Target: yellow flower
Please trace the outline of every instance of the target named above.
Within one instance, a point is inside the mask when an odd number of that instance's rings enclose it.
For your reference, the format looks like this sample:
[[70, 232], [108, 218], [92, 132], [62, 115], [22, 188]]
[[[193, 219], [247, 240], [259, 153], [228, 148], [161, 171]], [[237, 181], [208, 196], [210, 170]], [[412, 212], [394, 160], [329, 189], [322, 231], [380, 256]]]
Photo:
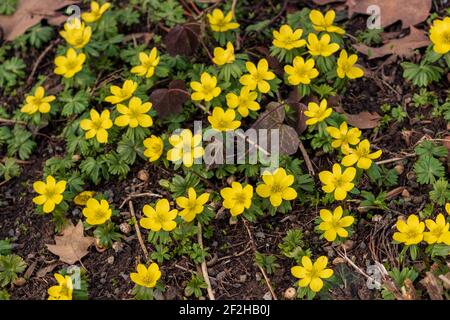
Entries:
[[239, 24], [235, 22], [230, 22], [234, 19], [233, 18], [231, 10], [225, 17], [223, 12], [219, 9], [214, 9], [212, 13], [207, 15], [210, 25], [212, 30], [216, 32], [225, 32], [229, 30], [237, 29], [239, 26]]
[[348, 56], [346, 50], [342, 50], [340, 54], [340, 56], [337, 61], [337, 67], [336, 71], [339, 78], [343, 78], [347, 77], [350, 79], [355, 79], [364, 76], [364, 71], [360, 68], [354, 66], [358, 59], [358, 56], [355, 54]]
[[159, 63], [160, 62], [160, 58], [158, 55], [157, 49], [156, 47], [151, 50], [151, 51], [149, 55], [148, 55], [144, 52], [140, 52], [139, 55], [139, 59], [141, 63], [140, 65], [136, 66], [131, 69], [131, 73], [137, 74], [139, 76], [149, 78], [153, 76], [155, 69]]
[[430, 29], [430, 39], [434, 45], [433, 49], [435, 52], [443, 55], [448, 53], [450, 50], [450, 17], [446, 17], [442, 20], [437, 19], [433, 21], [433, 24]]
[[85, 206], [88, 200], [94, 196], [96, 192], [92, 191], [84, 191], [80, 193], [79, 193], [73, 200], [76, 205]]
[[341, 206], [338, 206], [332, 214], [331, 211], [324, 209], [320, 210], [320, 217], [322, 221], [319, 226], [319, 230], [324, 231], [324, 238], [329, 241], [334, 241], [338, 235], [342, 238], [348, 237], [348, 231], [344, 228], [351, 226], [354, 222], [354, 217], [348, 216], [342, 217], [343, 213], [343, 210]]
[[174, 147], [168, 151], [167, 156], [167, 160], [174, 162], [182, 162], [186, 167], [190, 167], [194, 164], [194, 159], [200, 158], [204, 155], [204, 150], [201, 145], [202, 139], [201, 134], [197, 134], [193, 136], [192, 132], [188, 129], [184, 129], [178, 134], [173, 134], [169, 139], [169, 143]]
[[159, 159], [163, 152], [164, 147], [163, 140], [159, 137], [152, 135], [151, 136], [143, 141], [143, 143], [145, 147], [144, 155], [149, 158], [149, 162], [153, 162]]
[[86, 55], [83, 53], [77, 54], [73, 48], [69, 48], [65, 56], [57, 56], [54, 61], [56, 68], [54, 69], [54, 73], [59, 75], [63, 75], [63, 77], [67, 78], [71, 78], [77, 73], [82, 70], [83, 65], [86, 59]]
[[48, 294], [49, 294], [48, 300], [72, 300], [73, 286], [71, 277], [67, 275], [66, 276], [60, 275], [62, 274], [55, 273], [54, 276], [56, 280], [58, 283], [58, 285], [50, 287], [48, 290]]
[[108, 220], [109, 220], [112, 214], [112, 210], [109, 206], [108, 201], [102, 199], [100, 202], [94, 198], [90, 198], [86, 203], [86, 207], [83, 209], [82, 213], [86, 218], [86, 222], [90, 225], [99, 225], [104, 224]]
[[306, 84], [310, 84], [312, 79], [316, 78], [319, 74], [318, 70], [314, 68], [315, 63], [313, 59], [309, 59], [305, 62], [304, 58], [298, 56], [293, 59], [293, 65], [287, 65], [283, 68], [288, 75], [288, 82], [292, 85]]
[[99, 143], [107, 143], [108, 139], [108, 134], [107, 129], [110, 129], [113, 125], [113, 124], [110, 118], [110, 114], [109, 110], [102, 110], [101, 116], [95, 109], [91, 109], [90, 114], [90, 119], [84, 119], [80, 121], [80, 126], [83, 130], [87, 131], [85, 135], [86, 139], [90, 139], [95, 137]]
[[257, 88], [262, 93], [266, 93], [270, 91], [270, 84], [266, 81], [272, 80], [276, 77], [274, 73], [268, 70], [268, 63], [266, 59], [261, 59], [258, 63], [257, 68], [254, 63], [250, 62], [246, 62], [246, 67], [249, 73], [244, 75], [240, 77], [240, 83], [245, 86], [248, 86], [250, 90], [254, 90]]
[[330, 43], [331, 39], [329, 35], [325, 34], [321, 36], [320, 41], [318, 38], [314, 33], [310, 33], [308, 36], [308, 42], [307, 46], [309, 50], [309, 53], [313, 56], [320, 56], [327, 57], [339, 50], [339, 45], [335, 43]]
[[151, 116], [146, 113], [153, 107], [151, 102], [142, 103], [141, 99], [137, 97], [134, 97], [129, 100], [128, 107], [122, 104], [118, 104], [117, 107], [118, 112], [123, 115], [117, 117], [115, 120], [115, 124], [120, 127], [128, 126], [132, 128], [136, 128], [138, 126], [145, 128], [150, 127], [154, 124]]
[[63, 180], [56, 182], [53, 176], [50, 175], [46, 177], [46, 182], [40, 181], [36, 181], [33, 185], [33, 189], [40, 195], [33, 198], [33, 202], [38, 205], [43, 205], [43, 211], [48, 214], [54, 210], [56, 205], [61, 203], [63, 199], [63, 195], [62, 194], [65, 190], [67, 182]]
[[68, 23], [64, 23], [64, 30], [60, 32], [61, 37], [64, 38], [69, 45], [77, 49], [81, 49], [87, 45], [90, 40], [92, 33], [92, 29], [88, 26], [86, 27], [84, 23], [79, 23], [78, 27], [73, 27]]
[[226, 46], [226, 50], [220, 47], [216, 47], [214, 50], [214, 56], [212, 60], [216, 65], [221, 66], [221, 65], [233, 63], [235, 61], [234, 48], [233, 44], [229, 41]]
[[31, 115], [37, 112], [46, 113], [50, 112], [51, 107], [50, 102], [54, 101], [57, 98], [53, 95], [45, 97], [45, 90], [41, 85], [35, 89], [34, 96], [30, 95], [26, 97], [26, 104], [21, 108], [21, 112]]
[[100, 19], [104, 13], [108, 10], [111, 4], [107, 2], [100, 6], [96, 1], [92, 1], [91, 4], [91, 11], [86, 13], [83, 13], [81, 16], [84, 21], [88, 23], [91, 23], [96, 21]]
[[110, 102], [112, 104], [117, 104], [128, 99], [132, 97], [138, 86], [139, 85], [135, 82], [131, 80], [126, 80], [123, 85], [121, 89], [120, 87], [114, 85], [110, 87], [110, 91], [112, 94], [111, 96], [107, 96], [105, 99], [106, 102]]
[[237, 108], [238, 113], [243, 117], [247, 117], [249, 114], [249, 110], [256, 111], [260, 109], [260, 104], [256, 101], [258, 94], [254, 91], [250, 91], [249, 87], [242, 87], [241, 91], [239, 96], [233, 93], [227, 93], [226, 98], [228, 107], [233, 109]]
[[322, 279], [330, 278], [333, 274], [333, 269], [326, 269], [328, 262], [328, 258], [324, 256], [319, 257], [313, 264], [311, 260], [308, 256], [303, 256], [301, 262], [301, 266], [295, 266], [291, 268], [291, 272], [293, 276], [299, 279], [298, 285], [301, 287], [309, 287], [314, 292], [318, 292], [322, 289], [323, 285]]
[[445, 205], [445, 209], [448, 215], [450, 215], [450, 203], [448, 203]]
[[317, 10], [312, 10], [309, 16], [315, 30], [318, 31], [324, 31], [332, 33], [336, 33], [341, 35], [345, 35], [345, 30], [339, 27], [333, 25], [333, 23], [335, 19], [335, 14], [334, 10], [331, 10], [326, 13], [325, 16], [319, 11]]
[[318, 104], [314, 102], [310, 102], [308, 105], [308, 110], [304, 111], [304, 115], [306, 115], [309, 119], [306, 120], [306, 124], [309, 125], [313, 125], [317, 123], [321, 122], [330, 116], [332, 112], [332, 108], [327, 108], [327, 102], [324, 98], [320, 103], [320, 107]]
[[349, 145], [357, 145], [360, 141], [360, 137], [362, 133], [358, 128], [352, 128], [349, 130], [346, 122], [342, 122], [339, 129], [334, 127], [327, 127], [326, 129], [330, 136], [334, 139], [332, 143], [332, 147], [337, 149], [337, 148], [341, 147], [341, 152], [348, 155], [349, 149]]
[[334, 198], [337, 200], [343, 200], [347, 197], [347, 192], [351, 191], [354, 187], [354, 183], [352, 182], [356, 175], [356, 169], [352, 167], [346, 168], [343, 173], [339, 164], [333, 164], [332, 172], [328, 171], [323, 171], [319, 173], [320, 180], [324, 185], [322, 186], [322, 190], [327, 193], [334, 192]]
[[263, 173], [262, 177], [263, 183], [257, 186], [256, 193], [260, 196], [264, 198], [270, 198], [270, 201], [273, 206], [276, 207], [280, 206], [283, 200], [291, 200], [296, 199], [297, 193], [294, 189], [290, 187], [294, 182], [294, 176], [287, 174], [284, 168], [277, 168], [273, 174], [267, 172]]
[[420, 243], [423, 239], [424, 235], [425, 224], [419, 221], [419, 218], [415, 215], [410, 215], [406, 222], [402, 220], [397, 220], [396, 227], [399, 232], [395, 232], [393, 236], [394, 240], [405, 244], [406, 245], [412, 245]]
[[196, 190], [192, 187], [188, 189], [188, 197], [178, 197], [176, 200], [177, 205], [184, 209], [178, 213], [186, 222], [190, 222], [199, 214], [203, 212], [204, 206], [209, 199], [209, 193], [204, 193], [197, 197]]
[[230, 131], [239, 128], [241, 122], [235, 119], [236, 115], [234, 110], [230, 109], [225, 111], [220, 107], [214, 107], [213, 111], [211, 116], [208, 116], [208, 120], [212, 126], [213, 129], [220, 131]]
[[342, 160], [342, 164], [347, 167], [354, 165], [356, 163], [358, 168], [364, 169], [366, 170], [370, 168], [372, 164], [372, 160], [380, 157], [382, 153], [382, 149], [375, 152], [371, 153], [371, 147], [369, 141], [366, 139], [359, 143], [356, 149], [348, 149], [349, 154], [345, 156]]
[[147, 268], [142, 264], [138, 264], [137, 269], [137, 273], [131, 273], [130, 276], [131, 280], [136, 284], [143, 287], [149, 288], [153, 288], [161, 277], [161, 273], [159, 269], [159, 266], [155, 263], [151, 263], [149, 267]]
[[209, 73], [205, 72], [201, 74], [200, 82], [194, 81], [189, 84], [194, 91], [191, 96], [192, 100], [199, 101], [203, 100], [207, 102], [220, 95], [221, 91], [221, 88], [217, 86], [217, 78], [208, 74]]
[[306, 44], [305, 40], [301, 38], [303, 31], [302, 29], [296, 29], [294, 32], [289, 25], [282, 25], [279, 31], [275, 30], [273, 32], [274, 39], [272, 43], [276, 47], [284, 49], [289, 50], [296, 48], [300, 48]]
[[450, 224], [446, 222], [445, 218], [443, 214], [438, 214], [435, 221], [428, 219], [425, 222], [429, 232], [424, 232], [424, 240], [429, 244], [439, 243], [443, 243], [450, 246], [450, 233], [449, 228]]
[[165, 199], [161, 199], [157, 201], [155, 208], [149, 205], [145, 205], [143, 208], [143, 212], [145, 217], [141, 218], [140, 222], [140, 226], [146, 229], [149, 229], [155, 232], [159, 232], [162, 228], [165, 231], [171, 231], [175, 229], [178, 224], [174, 221], [178, 214], [178, 210], [174, 209], [170, 210], [169, 200]]
[[232, 182], [231, 187], [224, 188], [219, 192], [224, 200], [223, 205], [226, 209], [230, 209], [231, 216], [236, 216], [243, 213], [245, 209], [251, 208], [253, 193], [253, 187], [249, 184], [244, 187], [242, 187], [241, 183], [237, 182]]

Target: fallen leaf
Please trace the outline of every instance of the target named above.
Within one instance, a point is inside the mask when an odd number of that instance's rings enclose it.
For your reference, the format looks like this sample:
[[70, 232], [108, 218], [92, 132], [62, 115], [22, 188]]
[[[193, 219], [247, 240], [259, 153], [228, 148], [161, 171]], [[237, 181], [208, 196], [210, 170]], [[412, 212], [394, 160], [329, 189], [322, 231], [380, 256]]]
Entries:
[[346, 117], [348, 124], [349, 124], [360, 129], [371, 129], [377, 127], [379, 124], [381, 117], [378, 113], [374, 112], [373, 113], [366, 111], [364, 111], [358, 114], [349, 114], [344, 111], [341, 106], [337, 106], [336, 108], [335, 106], [335, 111], [340, 113], [344, 115]]
[[441, 283], [437, 278], [432, 272], [426, 272], [426, 277], [419, 282], [426, 288], [429, 295], [432, 300], [443, 300], [443, 288]]
[[190, 96], [186, 89], [186, 83], [182, 80], [174, 80], [170, 82], [168, 89], [157, 89], [153, 91], [150, 97], [150, 101], [151, 101], [160, 118], [165, 118], [170, 115], [181, 113], [183, 104], [188, 100]]
[[285, 110], [283, 105], [277, 102], [271, 102], [266, 105], [266, 110], [262, 113], [260, 115], [256, 121], [252, 126], [252, 128], [257, 129], [269, 129], [274, 128], [280, 126], [283, 122], [285, 118]]
[[36, 277], [39, 278], [45, 277], [48, 273], [52, 272], [57, 266], [61, 264], [60, 262], [55, 262], [37, 271], [39, 272], [36, 273]]
[[39, 23], [42, 19], [46, 19], [50, 20], [54, 23], [64, 21], [68, 18], [61, 13], [57, 12], [57, 10], [80, 1], [73, 0], [19, 0], [17, 7], [17, 9], [13, 15], [7, 16], [0, 16], [0, 27], [3, 31], [5, 40], [11, 41], [24, 33], [33, 26]]
[[71, 222], [68, 227], [64, 229], [61, 236], [55, 236], [55, 245], [46, 244], [48, 250], [59, 257], [61, 261], [72, 265], [88, 254], [88, 248], [93, 244], [95, 239], [92, 237], [85, 237], [83, 233], [84, 233], [83, 224], [81, 219], [75, 227]]
[[396, 197], [401, 194], [402, 194], [403, 191], [408, 189], [406, 187], [400, 186], [402, 187], [398, 187], [391, 190], [387, 193], [385, 199], [388, 200], [389, 200]]
[[338, 2], [342, 2], [346, 0], [313, 0], [314, 3], [318, 5], [326, 5], [332, 3]]
[[425, 32], [414, 27], [411, 27], [411, 31], [409, 35], [399, 39], [394, 39], [390, 40], [381, 47], [369, 47], [363, 44], [354, 44], [353, 46], [357, 51], [362, 53], [368, 56], [369, 60], [382, 57], [388, 55], [392, 54], [401, 57], [406, 58], [410, 57], [414, 55], [414, 50], [419, 48], [428, 46], [431, 42]]
[[368, 11], [369, 6], [379, 6], [380, 10], [381, 24], [382, 29], [400, 20], [402, 21], [404, 27], [413, 26], [426, 20], [429, 14], [431, 8], [432, 0], [408, 0], [406, 5], [405, 0], [347, 0], [348, 12], [348, 16], [350, 17], [355, 13], [368, 14], [367, 9]]
[[180, 55], [189, 56], [193, 55], [198, 48], [200, 43], [199, 39], [200, 33], [200, 25], [197, 23], [187, 23], [183, 25], [178, 25], [171, 29], [168, 34], [164, 38], [164, 43], [166, 46], [168, 53], [173, 56]]
[[292, 108], [295, 110], [296, 114], [295, 118], [295, 122], [293, 125], [298, 135], [301, 135], [307, 128], [306, 122], [307, 118], [304, 114], [304, 110], [305, 112], [307, 110], [307, 106], [303, 103], [301, 102], [301, 98], [299, 95], [298, 90], [292, 90], [290, 94], [289, 95], [288, 99], [286, 99], [286, 103]]

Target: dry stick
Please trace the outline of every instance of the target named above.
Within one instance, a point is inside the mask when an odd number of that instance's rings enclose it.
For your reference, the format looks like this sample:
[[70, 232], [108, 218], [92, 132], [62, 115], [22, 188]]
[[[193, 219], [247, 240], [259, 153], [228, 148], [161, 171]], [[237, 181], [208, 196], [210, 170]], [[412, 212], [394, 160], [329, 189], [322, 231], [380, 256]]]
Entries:
[[408, 154], [402, 157], [400, 157], [389, 159], [378, 161], [375, 163], [378, 165], [390, 163], [400, 161], [406, 159], [404, 158], [408, 158], [415, 157], [417, 155], [414, 153], [410, 154]]
[[[278, 300], [277, 299], [276, 295], [270, 283], [270, 280], [267, 275], [264, 269], [258, 264], [256, 264], [262, 273], [268, 288], [274, 300]], [[243, 219], [243, 221], [244, 225], [247, 230], [248, 236], [249, 236], [253, 251], [256, 255], [257, 250], [255, 242], [251, 231], [245, 219]]]
[[163, 196], [161, 195], [152, 193], [148, 192], [149, 193], [145, 193], [131, 194], [126, 198], [125, 199], [119, 207], [119, 209], [123, 207], [127, 201], [128, 201], [134, 198], [143, 197], [156, 197], [160, 198]]
[[237, 0], [233, 0], [231, 8], [232, 15], [234, 19], [236, 18], [235, 13], [237, 2]]
[[308, 154], [301, 140], [300, 139], [299, 146], [300, 150], [304, 158], [305, 162], [306, 165], [310, 174], [310, 175], [314, 176], [315, 174], [313, 166]]
[[146, 259], [147, 261], [148, 259], [148, 252], [143, 241], [141, 232], [140, 231], [139, 224], [136, 218], [132, 201], [130, 200], [128, 203], [130, 212], [134, 220], [134, 224], [137, 236], [142, 250]]
[[29, 76], [27, 80], [27, 84], [30, 85], [32, 84], [33, 79], [34, 75], [36, 72], [39, 65], [48, 52], [57, 44], [61, 41], [60, 38], [58, 38], [49, 45], [40, 55], [36, 61], [33, 67], [32, 71]]
[[[206, 259], [203, 259], [201, 266], [203, 277], [207, 285], [207, 289], [208, 295], [210, 300], [215, 300], [215, 296], [214, 295], [209, 277], [206, 263]], [[197, 233], [198, 241], [201, 250], [203, 251], [203, 246], [202, 231], [201, 224], [199, 221], [198, 226], [198, 235]]]
[[450, 281], [445, 275], [441, 274], [440, 276], [439, 274], [439, 279], [440, 279], [449, 286], [450, 286]]
[[27, 123], [23, 121], [11, 119], [8, 119], [0, 118], [0, 123], [11, 124], [18, 124], [27, 125]]

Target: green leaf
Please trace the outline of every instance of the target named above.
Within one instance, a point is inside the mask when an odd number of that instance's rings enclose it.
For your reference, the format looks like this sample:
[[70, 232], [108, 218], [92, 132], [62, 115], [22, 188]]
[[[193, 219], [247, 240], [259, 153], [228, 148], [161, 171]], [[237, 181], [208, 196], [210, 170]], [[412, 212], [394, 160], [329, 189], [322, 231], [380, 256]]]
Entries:
[[433, 183], [436, 179], [445, 176], [445, 170], [442, 164], [436, 159], [427, 155], [424, 156], [420, 157], [418, 161], [414, 164], [414, 170], [417, 176], [417, 182], [421, 184], [426, 184]]
[[11, 15], [16, 11], [17, 1], [18, 0], [2, 0], [0, 4], [0, 15]]
[[442, 75], [444, 70], [441, 68], [433, 65], [429, 65], [424, 63], [419, 65], [409, 62], [404, 62], [400, 64], [404, 68], [403, 77], [411, 82], [416, 86], [425, 87], [434, 82], [439, 81]]
[[71, 92], [64, 92], [60, 94], [59, 99], [63, 104], [63, 108], [61, 112], [61, 116], [69, 116], [75, 114], [81, 114], [88, 107], [89, 103], [89, 99], [90, 97], [88, 93], [80, 89], [73, 97]]
[[11, 158], [7, 158], [4, 162], [4, 164], [0, 163], [0, 176], [4, 176], [5, 180], [9, 180], [13, 177], [19, 176], [21, 172], [20, 167], [20, 166], [16, 164], [15, 160]]
[[434, 157], [438, 158], [447, 156], [448, 151], [446, 147], [442, 146], [436, 146], [432, 141], [426, 140], [421, 143], [414, 149], [416, 153], [419, 157], [426, 156]]

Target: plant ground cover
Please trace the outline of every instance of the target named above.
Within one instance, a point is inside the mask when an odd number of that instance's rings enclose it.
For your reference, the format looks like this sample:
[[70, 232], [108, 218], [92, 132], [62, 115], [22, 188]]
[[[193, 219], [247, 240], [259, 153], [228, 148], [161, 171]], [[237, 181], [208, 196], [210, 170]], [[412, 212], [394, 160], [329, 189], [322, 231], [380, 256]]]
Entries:
[[[361, 1], [359, 6], [349, 1], [162, 1], [144, 0], [114, 1], [102, 12], [88, 1], [49, 1], [47, 19], [14, 25], [1, 15], [0, 84], [0, 299], [39, 299], [64, 298], [61, 283], [80, 284], [69, 293], [72, 299], [261, 299], [449, 299], [450, 193], [448, 182], [449, 162], [450, 80], [450, 13], [445, 1], [422, 1], [413, 14], [400, 10], [405, 1]], [[232, 164], [220, 165], [177, 163], [173, 131], [178, 128], [194, 130], [195, 120], [218, 131], [253, 128], [282, 130], [280, 167], [295, 180], [282, 188], [291, 189], [278, 198], [261, 186], [271, 183], [259, 174], [263, 165]], [[345, 194], [323, 187], [334, 183], [327, 177], [334, 167], [355, 171]], [[235, 208], [227, 196], [237, 183], [253, 187], [252, 205]], [[208, 192], [208, 199], [190, 220], [180, 197], [188, 197], [192, 187], [198, 196]], [[71, 30], [62, 9], [72, 4], [80, 5], [83, 25]], [[313, 261], [327, 259], [321, 276], [302, 285], [309, 258]], [[45, 201], [36, 200], [49, 176], [65, 182], [62, 192], [54, 191]], [[74, 74], [61, 67], [62, 59], [71, 50], [86, 57]], [[378, 29], [367, 29], [368, 2], [380, 4], [382, 22]], [[42, 85], [46, 96], [54, 96], [50, 112], [42, 104], [36, 111], [27, 97], [37, 95]], [[345, 219], [334, 234], [323, 225], [328, 215], [336, 214], [341, 206]], [[25, 9], [19, 1], [7, 1], [0, 6], [0, 14], [11, 17]], [[348, 144], [335, 142], [344, 122], [349, 125]], [[343, 67], [343, 51], [358, 55], [357, 64]], [[330, 37], [331, 46], [314, 46], [314, 35]], [[157, 206], [167, 199], [171, 210], [178, 210], [176, 220]], [[162, 275], [153, 269], [144, 278], [138, 264], [148, 266], [156, 262]], [[91, 108], [111, 119], [97, 126]], [[371, 162], [360, 155], [366, 139], [370, 145]], [[325, 99], [330, 114], [313, 111]], [[314, 12], [337, 12], [334, 22]], [[232, 122], [219, 114], [223, 110], [233, 110]], [[162, 138], [163, 152], [157, 151], [158, 140], [145, 140], [153, 136]], [[122, 98], [112, 86], [124, 87], [128, 95]], [[137, 90], [126, 90], [127, 79], [136, 82]], [[236, 102], [239, 94], [254, 104]], [[110, 211], [95, 205], [105, 200]], [[158, 218], [150, 218], [155, 207]], [[255, 68], [260, 77], [252, 77]], [[68, 238], [72, 246], [62, 244]]]

